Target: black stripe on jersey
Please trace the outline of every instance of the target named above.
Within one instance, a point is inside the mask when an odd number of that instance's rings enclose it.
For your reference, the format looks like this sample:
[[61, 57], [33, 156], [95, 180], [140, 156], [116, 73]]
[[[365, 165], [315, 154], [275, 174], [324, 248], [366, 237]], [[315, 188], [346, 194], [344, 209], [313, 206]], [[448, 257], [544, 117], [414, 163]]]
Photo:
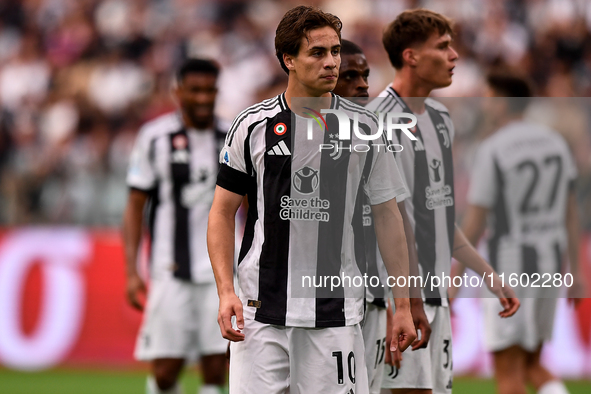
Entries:
[[[451, 136], [449, 131], [440, 111], [438, 111], [429, 106], [425, 106], [428, 112], [437, 134], [440, 146], [444, 168], [444, 183], [451, 186], [451, 191], [450, 197], [454, 203], [451, 205], [446, 207], [446, 218], [449, 246], [449, 250], [453, 251], [455, 232], [455, 198], [454, 175]], [[444, 136], [443, 131], [448, 135]], [[447, 141], [448, 146], [445, 145]]]
[[280, 95], [279, 96], [279, 101], [280, 107], [282, 110], [283, 111], [289, 110], [289, 108], [286, 101], [285, 96], [285, 92]]
[[[377, 248], [376, 250], [377, 240], [373, 220], [373, 215], [369, 215], [372, 222], [370, 226], [363, 226], [363, 235], [365, 244], [364, 249], [368, 277], [380, 277], [377, 265]], [[384, 296], [384, 288], [385, 284], [380, 282], [377, 288], [375, 288], [370, 285], [365, 291], [372, 293], [373, 299], [372, 304], [381, 307], [386, 307]], [[372, 165], [374, 149], [368, 151], [367, 157], [363, 171], [362, 183], [359, 189], [363, 191], [363, 185], [367, 182]], [[362, 191], [361, 198], [362, 204], [369, 206], [370, 202], [366, 194]], [[383, 137], [381, 142], [386, 143], [385, 139]]]
[[488, 243], [489, 255], [491, 265], [493, 269], [497, 270], [498, 260], [498, 250], [500, 239], [504, 235], [509, 234], [509, 226], [505, 199], [504, 194], [505, 184], [502, 172], [495, 157], [494, 161], [495, 173], [495, 180], [497, 188], [497, 193], [493, 209], [493, 213], [495, 218], [493, 231]]
[[[318, 227], [317, 262], [316, 277], [333, 276], [340, 276], [342, 264], [342, 246], [344, 226], [349, 224], [344, 222], [346, 203], [348, 172], [351, 142], [350, 140], [344, 140], [340, 157], [333, 159], [324, 149], [321, 154], [320, 169], [319, 198], [330, 201], [330, 206], [328, 210], [331, 219], [327, 222], [319, 222]], [[328, 327], [345, 325], [344, 301], [344, 290], [342, 286], [332, 290], [326, 287], [316, 288], [316, 327]], [[339, 123], [337, 117], [333, 114], [327, 114], [326, 121], [329, 130], [339, 130]], [[324, 134], [324, 144], [331, 144], [329, 133]]]
[[534, 246], [526, 245], [521, 245], [522, 260], [522, 264], [523, 264], [521, 272], [525, 273], [531, 276], [534, 273], [539, 273], [538, 260], [538, 254], [536, 249]]
[[562, 272], [562, 268], [563, 254], [559, 243], [557, 241], [553, 246], [554, 255], [555, 259], [555, 264], [556, 262], [554, 273], [558, 273]]
[[255, 225], [258, 219], [257, 198], [257, 191], [256, 178], [252, 177], [248, 188], [247, 195], [249, 205], [245, 227], [238, 260], [238, 266], [241, 263], [250, 250], [254, 239]]
[[[425, 189], [430, 186], [429, 169], [425, 150], [416, 148], [417, 141], [412, 142], [414, 154], [414, 186], [412, 194], [412, 199], [414, 208], [413, 212], [415, 221], [415, 239], [417, 247], [417, 255], [419, 263], [422, 268], [422, 275], [426, 281], [427, 275], [435, 276], [436, 252], [436, 241], [435, 218], [434, 211], [425, 208], [427, 203]], [[441, 305], [440, 295], [438, 291], [428, 286], [423, 289], [426, 297], [425, 302], [432, 305]], [[405, 113], [413, 113], [400, 97], [394, 96], [402, 108]], [[424, 146], [424, 143], [420, 129], [417, 124], [414, 135]]]
[[228, 146], [231, 146], [235, 134], [241, 123], [250, 115], [256, 114], [257, 112], [261, 112], [266, 110], [270, 110], [274, 108], [279, 105], [281, 107], [278, 97], [266, 100], [261, 103], [247, 109], [242, 112], [238, 116], [234, 121], [227, 136], [226, 141]]
[[[281, 219], [280, 214], [281, 206], [280, 202], [281, 196], [291, 196], [291, 156], [264, 154], [263, 190], [264, 210], [263, 224], [264, 240], [260, 253], [259, 268], [258, 301], [261, 301], [261, 307], [256, 310], [255, 320], [268, 324], [285, 325], [287, 309], [288, 265], [290, 238], [290, 221]], [[268, 118], [265, 128], [265, 145], [268, 149], [283, 140], [292, 152], [293, 133], [291, 129], [292, 121], [290, 111], [282, 111], [272, 118]], [[285, 123], [287, 130], [283, 135], [279, 136], [274, 132], [274, 128], [277, 123]]]
[[[189, 209], [184, 206], [182, 202], [182, 192], [185, 186], [190, 183], [190, 145], [186, 130], [183, 129], [169, 135], [170, 144], [171, 170], [171, 176], [173, 187], [174, 215], [174, 266], [173, 275], [177, 278], [187, 280], [191, 280], [190, 250], [189, 235]], [[186, 148], [178, 149], [173, 142], [175, 137], [184, 136], [186, 143]], [[185, 152], [186, 161], [176, 160], [175, 157], [180, 155]]]
[[148, 261], [151, 266], [153, 262], [152, 260], [154, 255], [153, 252], [154, 241], [155, 225], [156, 213], [159, 203], [159, 185], [158, 183], [147, 193], [149, 194], [148, 203], [145, 210], [146, 221], [148, 225], [149, 237], [150, 241], [149, 256]]

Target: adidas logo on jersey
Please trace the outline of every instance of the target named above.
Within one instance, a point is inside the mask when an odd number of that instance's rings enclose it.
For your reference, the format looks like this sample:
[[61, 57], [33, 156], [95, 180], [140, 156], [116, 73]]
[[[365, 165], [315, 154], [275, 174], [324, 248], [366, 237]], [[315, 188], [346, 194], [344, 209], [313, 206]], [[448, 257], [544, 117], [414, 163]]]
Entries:
[[291, 155], [291, 153], [288, 148], [284, 141], [282, 140], [266, 152], [269, 155], [286, 156]]

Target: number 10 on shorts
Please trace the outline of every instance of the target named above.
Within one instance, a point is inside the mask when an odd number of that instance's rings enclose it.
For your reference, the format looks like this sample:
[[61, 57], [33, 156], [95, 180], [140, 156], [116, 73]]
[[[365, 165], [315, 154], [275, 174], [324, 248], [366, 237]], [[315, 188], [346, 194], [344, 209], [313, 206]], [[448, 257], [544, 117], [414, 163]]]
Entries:
[[[332, 351], [332, 357], [336, 358], [337, 368], [337, 381], [339, 385], [344, 384], [344, 376], [343, 355], [342, 351]], [[356, 370], [355, 361], [355, 357], [353, 351], [348, 353], [347, 362], [348, 376], [352, 384], [356, 383], [355, 382], [355, 368]]]

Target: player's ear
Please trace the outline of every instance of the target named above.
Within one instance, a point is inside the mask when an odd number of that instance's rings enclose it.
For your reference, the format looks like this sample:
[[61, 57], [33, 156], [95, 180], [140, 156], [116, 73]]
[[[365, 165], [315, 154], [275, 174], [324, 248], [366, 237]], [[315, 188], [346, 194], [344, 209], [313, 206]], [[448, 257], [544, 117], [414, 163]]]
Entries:
[[283, 60], [288, 70], [292, 71], [295, 70], [294, 60], [294, 56], [289, 55], [284, 53], [283, 56]]
[[412, 67], [416, 66], [417, 62], [415, 50], [411, 48], [406, 48], [402, 53], [403, 64], [407, 64]]

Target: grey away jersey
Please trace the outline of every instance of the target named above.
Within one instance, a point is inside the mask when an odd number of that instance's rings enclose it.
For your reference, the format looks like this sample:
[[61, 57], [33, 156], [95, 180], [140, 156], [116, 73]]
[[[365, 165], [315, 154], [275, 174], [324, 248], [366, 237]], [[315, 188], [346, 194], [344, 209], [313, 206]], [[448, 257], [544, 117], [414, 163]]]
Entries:
[[[430, 276], [450, 273], [455, 226], [455, 207], [453, 173], [452, 144], [454, 136], [454, 128], [447, 109], [440, 103], [428, 98], [425, 101], [426, 112], [416, 115], [418, 123], [413, 132], [418, 141], [409, 140], [400, 130], [393, 134], [393, 142], [403, 146], [403, 151], [394, 154], [399, 168], [411, 196], [405, 200], [405, 207], [415, 235], [420, 274], [426, 279]], [[395, 112], [400, 113], [411, 113], [410, 109], [390, 86], [378, 95], [379, 98], [368, 104], [367, 109], [377, 113]], [[432, 291], [426, 286], [422, 291], [427, 303], [435, 305], [447, 305], [447, 289], [443, 287]], [[378, 268], [383, 274], [383, 263], [378, 252]]]
[[567, 239], [565, 224], [569, 188], [574, 186], [576, 168], [566, 142], [559, 134], [543, 126], [523, 121], [516, 121], [507, 125], [482, 142], [477, 155], [471, 178], [468, 200], [470, 204], [489, 208], [491, 217], [488, 235], [489, 256], [491, 264], [497, 271], [509, 273], [560, 272], [560, 266]]
[[[310, 286], [304, 277], [320, 278], [326, 276], [359, 276], [364, 263], [363, 226], [362, 197], [365, 192], [371, 204], [379, 204], [403, 195], [405, 188], [393, 157], [382, 149], [378, 151], [371, 141], [362, 141], [353, 134], [352, 140], [338, 141], [339, 124], [335, 115], [325, 115], [326, 127], [313, 123], [313, 139], [308, 141], [306, 129], [307, 120], [291, 113], [282, 94], [244, 110], [234, 121], [220, 156], [221, 165], [217, 185], [238, 194], [249, 194], [249, 211], [238, 264], [239, 294], [244, 306], [244, 316], [263, 323], [301, 327], [330, 327], [356, 324], [362, 320], [364, 312], [364, 287], [337, 288]], [[369, 133], [377, 127], [377, 118], [365, 109], [333, 95], [331, 108], [345, 111], [351, 120], [356, 112], [361, 130]], [[372, 144], [370, 151], [351, 149], [355, 144]], [[340, 149], [318, 150], [321, 144], [332, 145]]]
[[208, 215], [213, 199], [218, 162], [218, 156], [224, 142], [226, 128], [217, 121], [214, 130], [198, 130], [184, 128], [180, 113], [175, 112], [163, 115], [146, 124], [140, 130], [130, 160], [127, 181], [129, 187], [150, 193], [148, 216], [151, 237], [150, 260], [150, 273], [153, 278], [160, 278], [170, 275], [183, 280], [190, 280], [197, 283], [214, 283], [213, 273], [207, 252], [206, 235]]

